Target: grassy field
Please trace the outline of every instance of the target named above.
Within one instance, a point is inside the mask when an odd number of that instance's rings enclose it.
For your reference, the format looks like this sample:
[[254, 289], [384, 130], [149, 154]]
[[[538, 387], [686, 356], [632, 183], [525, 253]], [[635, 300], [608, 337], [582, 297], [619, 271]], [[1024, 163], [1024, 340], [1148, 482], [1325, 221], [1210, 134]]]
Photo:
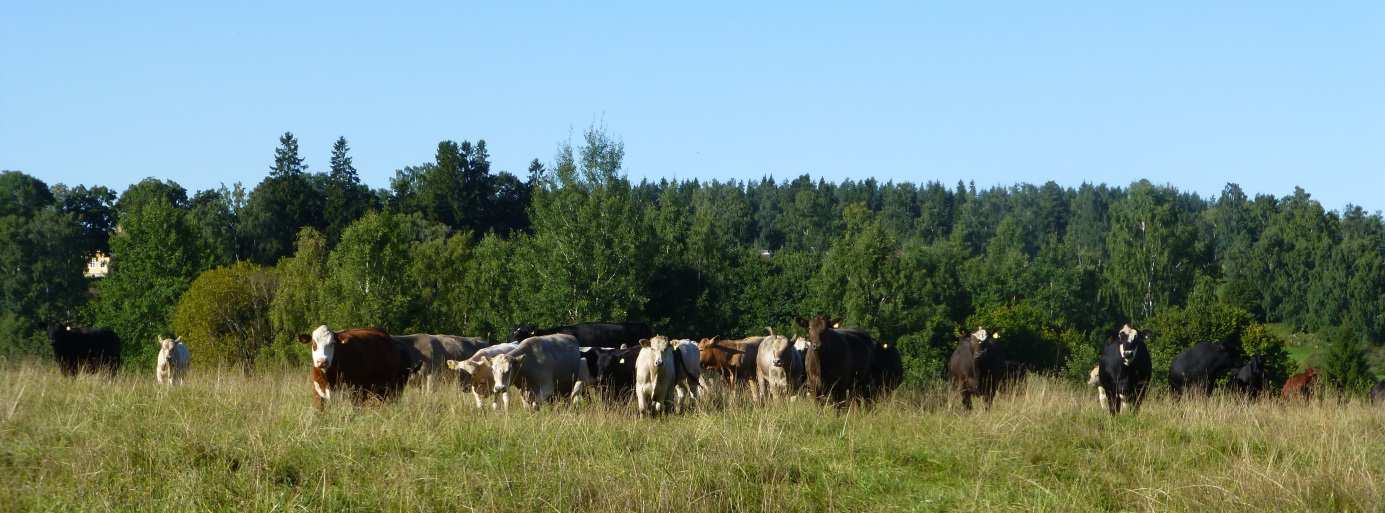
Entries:
[[937, 391], [910, 391], [870, 408], [835, 411], [803, 401], [757, 408], [736, 397], [709, 400], [697, 413], [641, 421], [627, 405], [564, 406], [538, 412], [479, 412], [453, 388], [428, 394], [411, 387], [399, 403], [356, 408], [339, 403], [322, 412], [312, 411], [305, 371], [247, 378], [234, 373], [195, 372], [186, 386], [172, 390], [156, 387], [148, 375], [62, 379], [51, 366], [23, 365], [0, 368], [0, 511], [516, 511], [709, 511], [1385, 511], [1385, 408], [1332, 401], [1288, 405], [1273, 401], [1247, 405], [1223, 397], [1175, 404], [1156, 396], [1139, 415], [1111, 418], [1098, 408], [1087, 389], [1038, 378], [999, 398], [991, 411], [961, 414]]

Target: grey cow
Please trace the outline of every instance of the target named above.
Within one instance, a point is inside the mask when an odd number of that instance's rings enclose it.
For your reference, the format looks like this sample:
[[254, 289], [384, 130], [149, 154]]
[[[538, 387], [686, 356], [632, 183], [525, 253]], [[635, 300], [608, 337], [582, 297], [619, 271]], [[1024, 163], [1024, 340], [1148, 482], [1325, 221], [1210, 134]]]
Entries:
[[591, 377], [581, 355], [576, 337], [564, 333], [530, 337], [523, 340], [515, 350], [488, 358], [494, 382], [494, 392], [502, 395], [502, 401], [508, 406], [509, 399], [508, 389], [513, 386], [524, 394], [526, 404], [534, 409], [559, 393], [567, 393], [574, 400]]
[[465, 361], [479, 350], [491, 345], [482, 338], [447, 335], [413, 334], [402, 336], [391, 336], [395, 341], [406, 348], [410, 360], [408, 364], [415, 374], [421, 373], [424, 377], [424, 389], [431, 391], [434, 380], [440, 378], [448, 360]]

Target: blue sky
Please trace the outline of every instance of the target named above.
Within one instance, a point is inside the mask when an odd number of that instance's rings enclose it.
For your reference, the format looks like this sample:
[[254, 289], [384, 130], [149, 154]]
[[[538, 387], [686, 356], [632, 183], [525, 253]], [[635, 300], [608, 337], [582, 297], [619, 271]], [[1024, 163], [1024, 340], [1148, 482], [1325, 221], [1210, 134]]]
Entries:
[[980, 186], [1054, 180], [1067, 186], [1089, 181], [1124, 185], [1142, 177], [1211, 195], [1233, 180], [1252, 193], [1288, 194], [1298, 184], [1333, 209], [1351, 203], [1382, 210], [1385, 187], [1385, 2], [1159, 2], [1160, 6], [1033, 2], [783, 3], [621, 4], [424, 2], [314, 4], [306, 2], [150, 3], [8, 2], [0, 23], [0, 169], [21, 169], [50, 182], [126, 185], [146, 176], [175, 179], [192, 190], [240, 181], [252, 186], [266, 174], [279, 133], [297, 134], [311, 170], [325, 170], [332, 139], [345, 135], [366, 183], [381, 188], [401, 166], [429, 161], [439, 140], [486, 139], [497, 168], [522, 173], [531, 158], [550, 161], [558, 143], [601, 121], [627, 144], [626, 170], [632, 178], [739, 179], [807, 173], [835, 180], [873, 176], [885, 181], [973, 180]]

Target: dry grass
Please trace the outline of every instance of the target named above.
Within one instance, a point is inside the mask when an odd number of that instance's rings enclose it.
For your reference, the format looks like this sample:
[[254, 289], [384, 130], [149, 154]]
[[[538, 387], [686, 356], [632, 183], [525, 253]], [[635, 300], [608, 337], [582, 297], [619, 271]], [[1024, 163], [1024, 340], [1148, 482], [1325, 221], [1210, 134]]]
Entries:
[[429, 394], [412, 387], [399, 403], [355, 408], [341, 404], [314, 413], [305, 371], [247, 378], [234, 373], [194, 372], [186, 386], [173, 390], [157, 387], [149, 375], [63, 379], [50, 366], [22, 365], [0, 369], [0, 511], [519, 511], [1040, 511], [1380, 511], [1385, 508], [1385, 410], [1357, 402], [1243, 403], [1222, 397], [1175, 404], [1156, 396], [1138, 416], [1108, 417], [1085, 389], [1040, 378], [999, 399], [991, 411], [963, 413], [951, 408], [941, 391], [910, 391], [875, 406], [838, 411], [803, 401], [760, 408], [740, 395], [710, 400], [699, 412], [650, 420], [637, 419], [631, 406], [598, 403], [539, 411], [481, 412], [451, 387]]

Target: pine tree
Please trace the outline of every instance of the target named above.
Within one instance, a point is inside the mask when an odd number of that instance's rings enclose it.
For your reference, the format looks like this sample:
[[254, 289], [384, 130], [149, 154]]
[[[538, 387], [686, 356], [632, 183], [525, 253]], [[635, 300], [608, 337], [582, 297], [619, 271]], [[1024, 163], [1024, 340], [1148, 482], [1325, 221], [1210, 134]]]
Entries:
[[304, 159], [300, 157], [298, 142], [294, 135], [290, 132], [285, 132], [280, 138], [280, 145], [275, 151], [275, 161], [271, 169], [271, 177], [295, 176], [301, 175], [307, 171], [307, 167], [304, 163]]

